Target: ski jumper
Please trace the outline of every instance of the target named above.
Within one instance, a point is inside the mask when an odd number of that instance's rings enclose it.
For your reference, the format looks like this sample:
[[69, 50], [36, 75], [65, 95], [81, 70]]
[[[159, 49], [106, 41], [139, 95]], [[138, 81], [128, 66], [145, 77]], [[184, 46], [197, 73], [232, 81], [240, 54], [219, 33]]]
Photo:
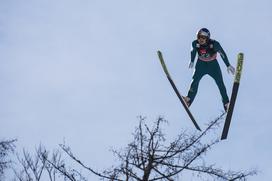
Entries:
[[192, 43], [191, 58], [191, 62], [194, 62], [196, 55], [196, 53], [198, 53], [198, 57], [195, 68], [192, 81], [187, 95], [190, 99], [190, 104], [193, 102], [198, 90], [199, 83], [202, 77], [207, 74], [211, 76], [215, 81], [219, 89], [221, 95], [222, 101], [224, 105], [229, 102], [229, 99], [227, 93], [226, 88], [224, 84], [221, 70], [218, 62], [216, 58], [217, 58], [217, 52], [219, 53], [225, 64], [228, 67], [230, 64], [228, 60], [227, 56], [220, 44], [220, 43], [215, 40], [209, 39], [207, 43], [204, 45], [200, 45], [197, 40], [193, 41]]

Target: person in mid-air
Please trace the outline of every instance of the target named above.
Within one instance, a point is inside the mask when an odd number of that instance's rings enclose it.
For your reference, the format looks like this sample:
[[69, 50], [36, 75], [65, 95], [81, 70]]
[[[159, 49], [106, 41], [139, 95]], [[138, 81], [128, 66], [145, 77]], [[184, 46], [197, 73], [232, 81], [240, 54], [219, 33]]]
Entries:
[[187, 96], [183, 98], [187, 104], [188, 108], [192, 103], [197, 93], [198, 89], [199, 83], [202, 77], [207, 74], [211, 76], [215, 81], [220, 91], [224, 108], [226, 112], [229, 105], [229, 98], [227, 94], [226, 88], [224, 84], [221, 70], [219, 64], [217, 60], [217, 52], [219, 53], [224, 62], [227, 67], [227, 72], [234, 74], [236, 69], [230, 64], [226, 54], [219, 42], [210, 38], [210, 31], [206, 28], [201, 28], [197, 33], [197, 40], [192, 41], [191, 60], [189, 64], [189, 68], [194, 68], [194, 62], [197, 52], [198, 56], [197, 61], [195, 66], [195, 70], [193, 75], [191, 84]]

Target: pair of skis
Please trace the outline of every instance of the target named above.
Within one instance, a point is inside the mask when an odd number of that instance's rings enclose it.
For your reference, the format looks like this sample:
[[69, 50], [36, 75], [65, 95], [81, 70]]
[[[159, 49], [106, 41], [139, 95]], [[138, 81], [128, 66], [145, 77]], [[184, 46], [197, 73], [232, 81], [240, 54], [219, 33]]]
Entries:
[[[242, 70], [243, 64], [243, 53], [239, 53], [238, 56], [237, 64], [233, 86], [232, 93], [228, 110], [221, 138], [221, 140], [223, 140], [227, 138], [228, 132], [230, 125], [236, 99], [239, 87]], [[175, 92], [190, 118], [197, 130], [201, 131], [201, 130], [195, 119], [189, 109], [186, 103], [180, 94], [168, 71], [167, 67], [164, 61], [162, 53], [159, 50], [157, 53], [161, 64], [166, 75], [171, 85]]]

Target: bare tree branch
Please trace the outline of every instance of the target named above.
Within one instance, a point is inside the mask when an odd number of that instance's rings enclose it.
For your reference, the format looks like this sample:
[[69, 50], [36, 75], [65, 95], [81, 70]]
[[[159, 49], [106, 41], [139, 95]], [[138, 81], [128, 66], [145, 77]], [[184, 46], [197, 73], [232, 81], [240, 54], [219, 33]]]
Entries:
[[17, 140], [15, 139], [11, 139], [13, 140], [4, 140], [0, 141], [0, 179], [4, 177], [4, 173], [5, 169], [9, 168], [11, 163], [11, 160], [9, 158], [9, 154], [13, 153], [15, 148], [15, 144], [14, 144]]
[[158, 118], [153, 127], [149, 127], [145, 122], [145, 118], [141, 117], [138, 126], [133, 134], [134, 138], [123, 151], [112, 150], [114, 154], [120, 161], [120, 165], [115, 166], [101, 173], [96, 171], [82, 163], [79, 159], [74, 156], [70, 148], [65, 145], [60, 145], [63, 151], [75, 161], [84, 168], [88, 170], [92, 173], [103, 179], [121, 181], [125, 180], [148, 181], [162, 180], [173, 181], [185, 170], [193, 173], [197, 173], [202, 176], [208, 176], [225, 180], [244, 180], [249, 176], [256, 174], [256, 171], [244, 172], [225, 171], [211, 166], [206, 166], [196, 161], [204, 158], [205, 153], [215, 145], [219, 143], [219, 138], [216, 138], [208, 143], [203, 143], [204, 138], [213, 130], [219, 127], [220, 121], [223, 117], [225, 113], [223, 113], [213, 120], [202, 133], [188, 133], [184, 130], [178, 135], [176, 139], [169, 144], [165, 144], [166, 140], [161, 128], [161, 124], [167, 122], [161, 117]]
[[215, 180], [236, 181], [246, 180], [250, 176], [257, 174], [257, 170], [247, 171], [234, 171], [230, 170], [226, 171], [217, 167], [213, 164], [207, 166], [205, 162], [205, 156], [207, 152], [213, 148], [216, 144], [220, 143], [220, 139], [216, 137], [210, 140], [210, 136], [211, 132], [219, 127], [224, 114], [224, 112], [214, 120], [209, 123], [204, 131], [200, 133], [196, 132], [191, 133], [187, 131], [182, 130], [178, 136], [171, 142], [166, 142], [165, 135], [161, 128], [163, 123], [168, 123], [164, 118], [159, 117], [152, 126], [147, 126], [145, 117], [140, 117], [139, 123], [133, 134], [133, 139], [123, 150], [112, 150], [114, 156], [118, 158], [120, 163], [100, 172], [95, 170], [85, 164], [73, 154], [70, 147], [65, 144], [60, 144], [61, 151], [55, 151], [50, 155], [48, 151], [41, 146], [36, 151], [36, 156], [32, 156], [24, 150], [22, 158], [17, 157], [23, 169], [19, 172], [14, 172], [19, 181], [39, 181], [47, 172], [49, 181], [56, 181], [57, 175], [60, 175], [66, 181], [87, 181], [87, 179], [78, 171], [67, 164], [62, 157], [61, 152], [64, 152], [66, 156], [77, 163], [79, 167], [83, 168], [103, 180], [116, 181], [154, 181], [161, 180], [170, 181], [179, 180], [183, 172], [197, 174], [198, 177], [207, 179], [211, 178]]

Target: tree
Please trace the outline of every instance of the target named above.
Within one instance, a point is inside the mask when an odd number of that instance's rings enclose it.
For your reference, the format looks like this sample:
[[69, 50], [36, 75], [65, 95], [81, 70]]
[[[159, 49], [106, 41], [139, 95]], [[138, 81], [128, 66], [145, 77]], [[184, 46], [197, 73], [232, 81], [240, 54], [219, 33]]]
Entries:
[[[50, 157], [50, 155], [49, 151], [47, 151], [44, 147], [40, 145], [33, 155], [32, 155], [24, 149], [23, 153], [21, 158], [18, 153], [17, 155], [17, 159], [20, 166], [14, 166], [13, 168], [14, 174], [15, 176], [14, 181], [37, 181], [46, 180], [44, 179], [51, 181], [64, 180], [70, 180], [69, 175], [65, 175], [65, 172], [73, 173], [72, 172], [72, 170], [66, 170], [62, 171], [62, 168], [65, 168], [65, 163], [59, 150], [54, 150]], [[55, 165], [59, 165], [59, 167], [55, 167]]]
[[10, 166], [11, 162], [11, 160], [9, 158], [9, 154], [13, 152], [15, 148], [14, 142], [17, 140], [2, 140], [4, 141], [0, 141], [0, 179], [3, 178], [4, 175], [4, 171]]
[[[162, 132], [161, 125], [167, 121], [163, 118], [159, 117], [151, 128], [145, 123], [146, 119], [141, 116], [138, 126], [133, 134], [133, 141], [122, 151], [113, 150], [114, 155], [120, 160], [120, 165], [113, 166], [109, 169], [101, 172], [96, 171], [90, 167], [87, 166], [73, 154], [70, 147], [64, 144], [60, 145], [61, 149], [73, 160], [81, 166], [96, 175], [101, 179], [115, 181], [149, 181], [164, 180], [171, 181], [178, 180], [182, 173], [186, 172], [195, 173], [201, 178], [219, 180], [225, 180], [229, 181], [240, 180], [246, 180], [248, 176], [256, 174], [256, 170], [248, 171], [227, 171], [215, 167], [215, 165], [206, 165], [204, 157], [206, 152], [210, 150], [212, 147], [220, 142], [219, 138], [214, 139], [205, 144], [203, 140], [208, 136], [210, 132], [218, 127], [224, 114], [221, 114], [218, 118], [211, 122], [203, 132], [199, 133], [187, 133], [186, 131], [182, 131], [175, 140], [167, 144], [165, 134]], [[75, 174], [70, 172], [62, 165], [58, 165], [51, 163], [54, 167], [65, 175], [66, 175], [69, 180], [75, 181], [78, 179], [73, 175]], [[76, 175], [81, 177], [78, 171]]]

